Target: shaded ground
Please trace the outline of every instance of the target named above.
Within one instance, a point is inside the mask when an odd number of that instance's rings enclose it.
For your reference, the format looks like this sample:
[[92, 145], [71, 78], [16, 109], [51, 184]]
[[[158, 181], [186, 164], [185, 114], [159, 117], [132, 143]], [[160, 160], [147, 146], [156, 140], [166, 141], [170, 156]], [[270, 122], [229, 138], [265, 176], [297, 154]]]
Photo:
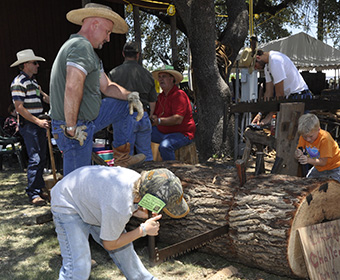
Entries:
[[[8, 167], [5, 161], [4, 171], [0, 171], [0, 279], [35, 279], [41, 280], [57, 279], [61, 261], [60, 251], [54, 230], [53, 221], [38, 226], [36, 222], [36, 217], [49, 212], [49, 206], [35, 207], [29, 204], [25, 193], [26, 175], [14, 167]], [[161, 280], [190, 279], [208, 279], [212, 280], [221, 279], [244, 280], [289, 280], [290, 278], [281, 277], [235, 263], [231, 263], [219, 257], [205, 254], [195, 251], [169, 261], [155, 267], [149, 267], [147, 249], [145, 239], [135, 243], [136, 251], [152, 274]], [[125, 279], [103, 249], [91, 240], [92, 258], [97, 264], [92, 270], [90, 279]]]

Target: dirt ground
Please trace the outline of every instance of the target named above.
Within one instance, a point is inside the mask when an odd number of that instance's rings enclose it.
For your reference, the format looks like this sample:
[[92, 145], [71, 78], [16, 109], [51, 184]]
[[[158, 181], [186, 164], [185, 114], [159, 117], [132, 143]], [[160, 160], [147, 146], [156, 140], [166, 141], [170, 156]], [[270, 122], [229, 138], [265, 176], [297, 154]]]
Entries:
[[[36, 218], [49, 212], [49, 205], [41, 207], [35, 207], [29, 204], [25, 191], [26, 181], [26, 174], [18, 169], [15, 160], [10, 167], [8, 161], [4, 161], [4, 170], [0, 172], [0, 279], [34, 279], [42, 280], [57, 279], [61, 263], [60, 251], [54, 230], [53, 221], [37, 225]], [[204, 279], [215, 280], [220, 279], [243, 280], [289, 280], [290, 278], [273, 275], [257, 269], [246, 267], [241, 264], [229, 262], [217, 256], [209, 255], [196, 250], [153, 267], [149, 266], [148, 261], [147, 245], [145, 240], [135, 241], [135, 248], [142, 261], [153, 275], [159, 279], [170, 280], [179, 279]], [[91, 240], [92, 258], [95, 262], [90, 279], [125, 279], [103, 249]]]

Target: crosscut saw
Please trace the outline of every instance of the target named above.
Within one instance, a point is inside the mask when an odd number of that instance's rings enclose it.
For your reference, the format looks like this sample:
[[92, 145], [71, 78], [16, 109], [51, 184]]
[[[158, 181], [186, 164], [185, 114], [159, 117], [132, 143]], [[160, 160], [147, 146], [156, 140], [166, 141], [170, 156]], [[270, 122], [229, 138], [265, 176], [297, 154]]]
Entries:
[[228, 233], [229, 229], [229, 225], [224, 225], [195, 236], [191, 238], [179, 242], [161, 249], [157, 249], [155, 242], [155, 236], [148, 236], [148, 244], [150, 265], [157, 265], [168, 259], [172, 257], [176, 257], [191, 251], [192, 250], [197, 249], [206, 245]]

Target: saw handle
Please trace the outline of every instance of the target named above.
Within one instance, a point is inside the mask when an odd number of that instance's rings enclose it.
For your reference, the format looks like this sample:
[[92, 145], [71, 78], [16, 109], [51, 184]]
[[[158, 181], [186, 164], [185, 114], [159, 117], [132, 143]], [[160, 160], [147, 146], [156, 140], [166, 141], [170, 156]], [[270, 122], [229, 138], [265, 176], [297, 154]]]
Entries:
[[[152, 261], [156, 259], [156, 240], [155, 236], [152, 236], [148, 235], [148, 246], [149, 256], [149, 260]], [[152, 211], [148, 211], [148, 217], [151, 218], [152, 216]]]
[[[306, 174], [307, 176], [309, 170], [308, 165], [309, 164], [301, 164], [302, 172], [302, 177], [306, 177]], [[304, 151], [303, 147], [302, 148], [301, 146], [297, 148], [299, 149], [304, 153], [302, 154], [307, 155], [307, 153], [308, 152]]]

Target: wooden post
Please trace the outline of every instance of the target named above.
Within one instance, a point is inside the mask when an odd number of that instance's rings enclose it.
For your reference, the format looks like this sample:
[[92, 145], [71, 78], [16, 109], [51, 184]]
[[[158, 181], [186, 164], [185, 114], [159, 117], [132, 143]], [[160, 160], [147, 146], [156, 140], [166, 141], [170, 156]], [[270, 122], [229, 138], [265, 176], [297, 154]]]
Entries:
[[[135, 6], [133, 6], [133, 10], [134, 28], [134, 33], [135, 41], [138, 45], [140, 50], [141, 50], [141, 33], [140, 24], [139, 11], [139, 7]], [[141, 64], [142, 64], [142, 52], [140, 52], [138, 63]]]
[[240, 159], [239, 159], [235, 161], [237, 172], [237, 173], [239, 180], [239, 184], [241, 188], [245, 183], [246, 181], [246, 169], [244, 160]]
[[277, 157], [282, 158], [282, 162], [280, 168], [279, 166], [280, 172], [278, 173], [287, 175], [296, 176], [298, 175], [298, 163], [294, 156], [294, 154], [298, 141], [298, 136], [297, 132], [298, 122], [299, 117], [304, 113], [304, 103], [296, 102], [294, 103], [281, 103], [280, 107], [280, 111], [278, 115], [277, 125], [276, 154]]
[[177, 30], [176, 23], [176, 15], [170, 17], [171, 35], [171, 39], [172, 57], [172, 63], [175, 70], [179, 70], [178, 67], [178, 51], [176, 35], [176, 28]]
[[262, 147], [261, 151], [256, 152], [256, 160], [255, 171], [255, 175], [259, 175], [263, 173], [265, 173], [264, 158], [264, 152], [262, 152], [263, 148]]

